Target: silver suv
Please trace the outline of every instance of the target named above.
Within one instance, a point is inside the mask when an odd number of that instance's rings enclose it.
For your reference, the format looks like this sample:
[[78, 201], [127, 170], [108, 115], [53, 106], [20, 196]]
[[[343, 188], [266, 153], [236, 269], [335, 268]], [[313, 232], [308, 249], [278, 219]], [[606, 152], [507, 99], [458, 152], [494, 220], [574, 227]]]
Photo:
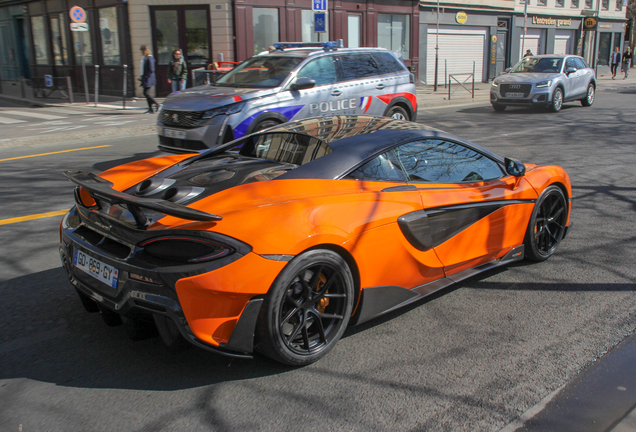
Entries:
[[495, 111], [503, 111], [508, 106], [546, 106], [553, 112], [558, 112], [564, 102], [579, 100], [583, 106], [591, 106], [595, 96], [596, 79], [594, 70], [588, 66], [582, 57], [567, 55], [542, 55], [525, 57], [521, 61], [494, 80], [491, 87], [490, 100]]
[[159, 148], [169, 151], [199, 151], [287, 121], [319, 116], [336, 115], [376, 115], [405, 120], [415, 120], [417, 109], [416, 91], [413, 75], [409, 73], [399, 54], [379, 48], [340, 49], [334, 41], [320, 44], [285, 43], [275, 44], [276, 49], [254, 56], [239, 65], [218, 80], [215, 85], [206, 85], [170, 94], [158, 116]]

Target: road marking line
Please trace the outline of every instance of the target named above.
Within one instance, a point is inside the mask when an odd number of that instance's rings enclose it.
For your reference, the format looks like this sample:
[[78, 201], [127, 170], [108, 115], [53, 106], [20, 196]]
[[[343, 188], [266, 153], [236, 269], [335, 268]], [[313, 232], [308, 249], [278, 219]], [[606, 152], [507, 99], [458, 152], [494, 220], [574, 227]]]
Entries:
[[[55, 132], [56, 131], [68, 131], [80, 128], [87, 127], [86, 125], [82, 126], [65, 126], [47, 130], [45, 130], [38, 132], [39, 134]], [[31, 130], [35, 130], [33, 129], [28, 129]]]
[[26, 122], [25, 120], [9, 119], [11, 118], [0, 117], [0, 123], [5, 124], [10, 124]]
[[47, 153], [33, 155], [14, 157], [15, 158], [0, 159], [0, 162], [15, 160], [27, 158], [44, 156], [64, 153], [77, 151], [88, 150], [103, 148], [113, 146], [111, 145], [101, 145], [103, 146], [98, 146], [85, 148], [73, 149]]
[[33, 220], [58, 216], [66, 214], [70, 209], [63, 210], [43, 213], [20, 217], [0, 220], [0, 225], [4, 225], [16, 223]]
[[29, 112], [13, 111], [2, 111], [3, 114], [8, 114], [21, 116], [41, 119], [48, 120], [52, 120], [63, 119], [67, 117], [56, 116]]
[[86, 114], [86, 112], [69, 110], [65, 109], [57, 108], [47, 108], [49, 107], [45, 108], [47, 112], [53, 112], [65, 114], [76, 115], [81, 115]]

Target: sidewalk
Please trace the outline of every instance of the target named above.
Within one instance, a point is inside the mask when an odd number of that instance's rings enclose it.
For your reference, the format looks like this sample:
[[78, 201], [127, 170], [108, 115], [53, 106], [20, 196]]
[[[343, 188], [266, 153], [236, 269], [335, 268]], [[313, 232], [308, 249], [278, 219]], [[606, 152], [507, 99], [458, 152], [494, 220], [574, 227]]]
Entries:
[[[118, 109], [123, 109], [124, 105], [122, 97], [99, 95], [97, 106], [95, 107], [94, 94], [89, 95], [90, 103], [87, 104], [84, 93], [74, 93], [74, 103], [70, 104], [59, 91], [46, 98], [41, 98], [33, 96], [33, 90], [29, 87], [22, 89], [19, 82], [3, 81], [0, 96], [0, 101], [6, 101], [26, 106], [40, 107], [47, 106], [69, 106]], [[442, 83], [435, 92], [433, 86], [421, 86], [417, 87], [418, 110], [422, 110], [440, 107], [474, 104], [489, 104], [490, 82], [475, 82], [474, 98], [471, 93], [472, 83], [464, 83], [465, 89], [457, 84], [452, 85], [450, 99], [448, 88]], [[611, 75], [601, 75], [597, 77], [597, 89], [601, 90], [613, 88], [628, 87], [636, 85], [636, 70], [634, 70], [628, 79], [624, 80], [620, 77], [615, 80], [611, 80]], [[126, 98], [125, 105], [125, 110], [147, 110], [145, 98], [140, 98]], [[165, 98], [156, 98], [157, 102], [162, 103]]]

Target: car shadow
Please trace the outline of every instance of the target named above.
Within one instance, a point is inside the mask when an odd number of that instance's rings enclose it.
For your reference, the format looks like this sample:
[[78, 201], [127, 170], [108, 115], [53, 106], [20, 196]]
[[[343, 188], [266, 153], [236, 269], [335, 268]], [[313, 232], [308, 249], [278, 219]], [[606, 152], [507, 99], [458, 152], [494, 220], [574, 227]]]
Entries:
[[[526, 115], [549, 114], [554, 114], [549, 112], [547, 108], [541, 107], [523, 107], [525, 106], [516, 107], [508, 106], [505, 111], [497, 112], [490, 106], [481, 106], [477, 107], [469, 107], [457, 111], [458, 113], [479, 114], [489, 113], [494, 116], [509, 115]], [[573, 103], [567, 103], [562, 106], [561, 111], [569, 110], [574, 108], [581, 107], [579, 102], [578, 106]]]

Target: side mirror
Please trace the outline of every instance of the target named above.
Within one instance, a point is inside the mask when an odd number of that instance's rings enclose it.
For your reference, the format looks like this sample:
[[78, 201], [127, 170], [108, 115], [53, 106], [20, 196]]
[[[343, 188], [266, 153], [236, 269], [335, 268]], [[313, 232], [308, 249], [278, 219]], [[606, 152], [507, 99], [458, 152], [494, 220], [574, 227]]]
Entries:
[[506, 171], [508, 174], [517, 177], [522, 177], [525, 175], [526, 169], [525, 165], [520, 161], [509, 158], [505, 158], [504, 162]]
[[291, 91], [296, 91], [300, 90], [313, 88], [315, 85], [315, 80], [310, 78], [304, 77], [300, 77], [296, 79], [296, 80], [290, 87]]
[[568, 75], [573, 73], [577, 71], [577, 69], [572, 67], [570, 67], [566, 69], [566, 74]]

